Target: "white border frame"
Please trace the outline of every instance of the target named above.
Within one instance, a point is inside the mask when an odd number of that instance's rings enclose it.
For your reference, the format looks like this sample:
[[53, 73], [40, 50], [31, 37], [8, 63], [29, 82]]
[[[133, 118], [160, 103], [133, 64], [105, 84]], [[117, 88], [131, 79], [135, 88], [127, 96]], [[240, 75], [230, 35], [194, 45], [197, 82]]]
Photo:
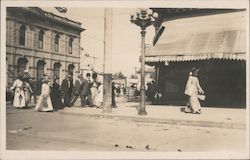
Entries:
[[[1, 106], [0, 110], [1, 116], [1, 142], [1, 155], [3, 159], [39, 159], [61, 159], [217, 159], [221, 158], [240, 159], [248, 159], [250, 155], [249, 154], [249, 114], [250, 116], [249, 107], [249, 98], [246, 99], [246, 129], [247, 149], [244, 153], [206, 152], [90, 152], [60, 151], [14, 151], [6, 150], [6, 108], [4, 104], [6, 104], [5, 97], [6, 82], [2, 79], [1, 84]], [[243, 0], [232, 1], [228, 0], [181, 0], [173, 1], [167, 0], [151, 1], [147, 0], [129, 1], [106, 1], [102, 0], [98, 1], [72, 1], [68, 0], [60, 1], [33, 1], [35, 0], [27, 1], [13, 1], [15, 0], [6, 1], [6, 0], [1, 2], [1, 65], [1, 77], [6, 77], [6, 26], [5, 28], [6, 20], [6, 7], [38, 6], [41, 7], [51, 7], [58, 6], [58, 2], [60, 2], [60, 6], [71, 7], [79, 7], [79, 6], [100, 8], [107, 7], [124, 8], [151, 7], [178, 8], [217, 8], [245, 8], [247, 13], [246, 28], [246, 57], [247, 55], [246, 64], [246, 97], [249, 97], [249, 26], [249, 0]]]

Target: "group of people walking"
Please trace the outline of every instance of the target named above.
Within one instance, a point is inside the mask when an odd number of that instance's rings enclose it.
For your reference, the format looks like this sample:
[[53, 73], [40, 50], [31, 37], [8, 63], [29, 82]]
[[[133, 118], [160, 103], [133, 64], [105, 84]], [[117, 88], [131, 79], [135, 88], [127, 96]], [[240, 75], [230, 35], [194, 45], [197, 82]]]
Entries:
[[[80, 96], [81, 102], [81, 106], [84, 107], [88, 105], [91, 107], [99, 107], [102, 105], [103, 93], [103, 88], [101, 83], [97, 81], [97, 74], [95, 73], [92, 74], [92, 80], [89, 72], [87, 74], [85, 79], [82, 74], [79, 74], [77, 78], [73, 84], [73, 78], [69, 73], [66, 77], [62, 82], [61, 86], [60, 88], [59, 82], [59, 78], [55, 76], [50, 76], [44, 75], [39, 81], [36, 89], [39, 96], [35, 109], [37, 111], [56, 111], [64, 108], [65, 107], [72, 107]], [[14, 91], [14, 96], [13, 105], [17, 108], [22, 108], [27, 107], [31, 100], [31, 96], [33, 93], [32, 87], [28, 81], [29, 77], [26, 77], [19, 74], [17, 78], [14, 82], [10, 90]], [[61, 100], [63, 95], [63, 101]]]
[[[103, 103], [103, 86], [99, 81], [98, 83], [97, 73], [94, 72], [91, 79], [91, 73], [86, 73], [86, 78], [84, 78], [82, 74], [79, 74], [77, 78], [73, 84], [73, 78], [69, 73], [66, 77], [62, 82], [61, 89], [59, 85], [59, 78], [55, 76], [54, 77], [45, 75], [43, 77], [38, 83], [38, 88], [36, 89], [40, 95], [35, 108], [36, 111], [54, 111], [73, 106], [76, 101], [80, 96], [81, 103], [81, 107], [85, 107], [87, 104], [91, 107], [95, 106], [99, 108]], [[196, 68], [192, 68], [191, 72], [189, 74], [184, 93], [187, 97], [187, 104], [185, 110], [186, 114], [187, 113], [201, 114], [201, 107], [200, 100], [204, 100], [205, 98], [204, 92], [202, 88], [199, 83], [198, 76], [200, 69]], [[31, 101], [33, 90], [30, 84], [28, 74], [25, 70], [25, 75], [18, 74], [17, 78], [10, 89], [14, 92], [14, 96], [13, 105], [17, 108], [23, 108], [27, 107]], [[149, 100], [153, 101], [156, 90], [154, 82], [148, 86], [147, 93], [146, 93]], [[115, 98], [115, 87], [113, 82], [112, 84], [112, 106], [116, 107]], [[63, 95], [63, 103], [62, 100], [61, 95]]]

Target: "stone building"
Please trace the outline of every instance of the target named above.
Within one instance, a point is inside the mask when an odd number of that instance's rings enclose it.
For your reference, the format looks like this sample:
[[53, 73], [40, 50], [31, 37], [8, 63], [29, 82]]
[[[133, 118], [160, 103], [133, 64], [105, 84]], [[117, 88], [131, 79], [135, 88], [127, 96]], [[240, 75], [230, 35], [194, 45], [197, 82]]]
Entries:
[[7, 78], [8, 86], [12, 84], [18, 73], [22, 73], [26, 70], [28, 70], [31, 77], [35, 81], [39, 80], [44, 74], [54, 75], [58, 76], [61, 82], [67, 73], [72, 74], [75, 79], [80, 70], [80, 33], [86, 29], [81, 27], [81, 23], [47, 12], [37, 7], [7, 7], [6, 26], [6, 56]]

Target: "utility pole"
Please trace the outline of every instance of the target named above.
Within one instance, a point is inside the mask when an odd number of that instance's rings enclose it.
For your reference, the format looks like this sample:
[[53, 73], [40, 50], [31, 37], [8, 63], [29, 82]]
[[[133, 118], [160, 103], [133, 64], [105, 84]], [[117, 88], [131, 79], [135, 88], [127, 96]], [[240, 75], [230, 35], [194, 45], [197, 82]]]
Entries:
[[112, 112], [111, 99], [112, 85], [111, 87], [112, 79], [112, 38], [112, 9], [110, 8], [105, 8], [104, 30], [104, 66], [103, 71], [104, 75], [103, 94], [103, 108], [102, 112], [105, 113], [110, 113]]

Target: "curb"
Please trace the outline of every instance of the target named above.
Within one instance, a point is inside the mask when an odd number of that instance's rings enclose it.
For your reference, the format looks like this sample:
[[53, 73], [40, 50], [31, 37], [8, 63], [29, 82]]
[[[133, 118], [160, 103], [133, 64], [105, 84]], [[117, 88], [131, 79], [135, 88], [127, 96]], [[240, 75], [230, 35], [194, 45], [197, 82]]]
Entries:
[[60, 114], [71, 115], [83, 116], [99, 118], [115, 119], [120, 120], [124, 120], [133, 122], [146, 123], [156, 123], [165, 124], [182, 125], [191, 126], [210, 127], [222, 128], [233, 129], [240, 129], [245, 130], [246, 127], [245, 124], [241, 123], [230, 123], [220, 122], [202, 121], [185, 120], [175, 119], [168, 119], [150, 118], [141, 117], [123, 116], [119, 115], [103, 114], [94, 114], [78, 113], [64, 112], [60, 112]]

